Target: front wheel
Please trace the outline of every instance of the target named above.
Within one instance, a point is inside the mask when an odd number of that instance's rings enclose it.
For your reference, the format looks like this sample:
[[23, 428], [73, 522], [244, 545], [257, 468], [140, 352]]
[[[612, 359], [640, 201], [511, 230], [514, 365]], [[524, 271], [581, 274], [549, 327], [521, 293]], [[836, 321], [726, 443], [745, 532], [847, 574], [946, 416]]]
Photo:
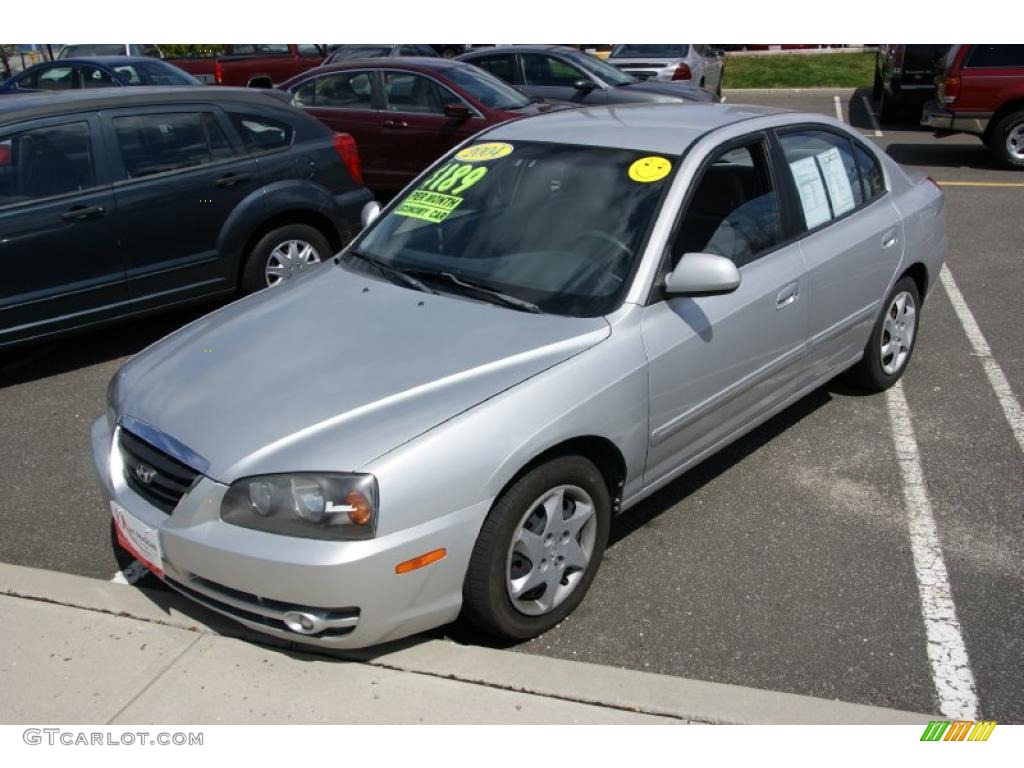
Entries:
[[611, 502], [607, 485], [594, 464], [581, 456], [563, 456], [535, 468], [516, 481], [495, 503], [483, 525], [472, 554], [463, 589], [463, 617], [488, 633], [505, 639], [520, 640], [531, 638], [557, 625], [579, 605], [595, 577], [606, 545], [611, 518]]
[[884, 303], [860, 361], [850, 370], [848, 376], [852, 383], [868, 392], [882, 392], [896, 383], [905, 371], [913, 352], [918, 330], [920, 298], [915, 281], [909, 277], [902, 277], [895, 285]]

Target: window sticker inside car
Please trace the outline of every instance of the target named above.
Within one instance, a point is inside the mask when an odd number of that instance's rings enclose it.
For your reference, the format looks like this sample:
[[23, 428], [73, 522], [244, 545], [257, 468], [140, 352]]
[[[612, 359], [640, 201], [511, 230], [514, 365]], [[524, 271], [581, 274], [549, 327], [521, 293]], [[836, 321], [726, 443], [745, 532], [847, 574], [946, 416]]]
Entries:
[[470, 146], [459, 151], [455, 156], [456, 159], [468, 162], [483, 162], [504, 157], [512, 153], [513, 149], [513, 145], [502, 142], [488, 142]]
[[658, 156], [645, 156], [637, 160], [630, 165], [628, 173], [631, 180], [641, 183], [649, 183], [661, 180], [671, 172], [672, 164], [668, 159]]
[[834, 147], [816, 155], [817, 160], [822, 172], [832, 205], [834, 216], [839, 216], [853, 209], [856, 205], [853, 195], [851, 183], [838, 148]]
[[804, 212], [807, 228], [811, 229], [831, 219], [829, 205], [821, 175], [814, 157], [809, 157], [789, 163], [797, 187], [800, 200]]
[[451, 160], [430, 176], [393, 211], [397, 215], [438, 223], [444, 221], [463, 201], [462, 195], [484, 177], [489, 170], [485, 167]]

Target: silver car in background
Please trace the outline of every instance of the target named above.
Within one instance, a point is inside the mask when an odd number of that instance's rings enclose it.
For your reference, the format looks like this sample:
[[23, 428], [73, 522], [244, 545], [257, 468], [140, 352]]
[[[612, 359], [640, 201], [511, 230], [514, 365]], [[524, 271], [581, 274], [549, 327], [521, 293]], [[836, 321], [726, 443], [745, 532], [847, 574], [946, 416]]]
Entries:
[[616, 44], [605, 61], [640, 80], [679, 81], [688, 82], [711, 91], [721, 96], [722, 82], [724, 75], [724, 53], [713, 46], [696, 44]]
[[841, 373], [868, 391], [882, 391], [900, 379], [913, 353], [923, 301], [938, 277], [947, 250], [942, 192], [930, 179], [913, 179], [858, 132], [828, 117], [731, 104], [601, 106], [553, 113], [497, 125], [447, 154], [412, 183], [335, 259], [283, 285], [246, 297], [186, 326], [132, 358], [110, 381], [107, 411], [92, 424], [92, 450], [121, 544], [175, 590], [262, 633], [327, 647], [356, 648], [410, 635], [461, 617], [500, 637], [524, 640], [555, 626], [580, 603], [598, 571], [612, 520], [704, 459]]

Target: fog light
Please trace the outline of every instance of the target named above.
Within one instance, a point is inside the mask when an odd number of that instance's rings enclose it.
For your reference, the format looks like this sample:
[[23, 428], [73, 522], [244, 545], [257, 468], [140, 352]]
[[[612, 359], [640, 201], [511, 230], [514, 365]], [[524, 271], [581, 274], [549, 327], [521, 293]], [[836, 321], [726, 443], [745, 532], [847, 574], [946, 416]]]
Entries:
[[309, 613], [294, 611], [290, 611], [285, 614], [282, 619], [285, 625], [291, 630], [297, 633], [309, 635], [316, 634], [324, 628], [324, 622], [318, 617]]

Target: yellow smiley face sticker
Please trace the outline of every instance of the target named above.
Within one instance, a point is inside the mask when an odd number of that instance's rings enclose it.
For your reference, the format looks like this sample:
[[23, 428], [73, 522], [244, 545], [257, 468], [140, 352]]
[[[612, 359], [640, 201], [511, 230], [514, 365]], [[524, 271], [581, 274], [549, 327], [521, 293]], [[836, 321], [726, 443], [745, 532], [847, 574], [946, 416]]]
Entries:
[[633, 162], [629, 168], [628, 175], [634, 181], [642, 183], [649, 183], [661, 180], [671, 172], [672, 166], [668, 159], [658, 156], [645, 156]]

